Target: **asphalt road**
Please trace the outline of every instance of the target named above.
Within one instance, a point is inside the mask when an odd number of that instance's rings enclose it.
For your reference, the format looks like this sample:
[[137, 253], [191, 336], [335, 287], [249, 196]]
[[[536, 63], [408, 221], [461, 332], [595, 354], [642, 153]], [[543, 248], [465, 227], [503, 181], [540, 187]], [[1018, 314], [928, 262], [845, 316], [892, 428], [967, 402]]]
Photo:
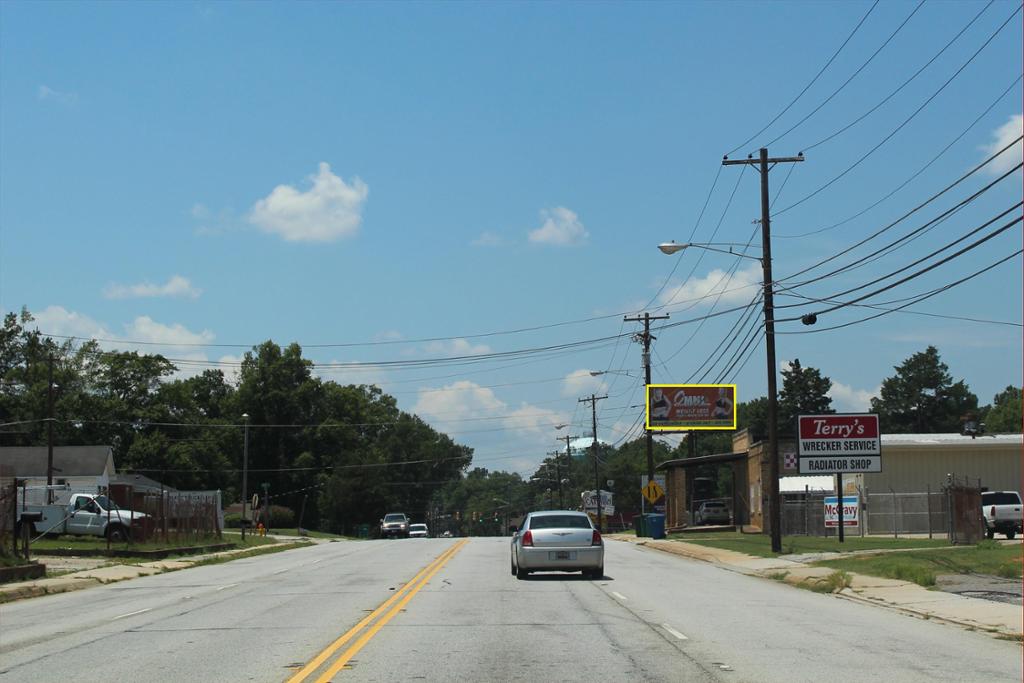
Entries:
[[591, 582], [576, 575], [536, 575], [519, 582], [510, 574], [507, 538], [332, 542], [279, 554], [202, 567], [0, 606], [0, 681], [128, 680], [165, 681], [603, 681], [797, 681], [847, 680], [1020, 682], [1023, 676], [1020, 644], [728, 571], [715, 566], [619, 542], [608, 542], [605, 580]]

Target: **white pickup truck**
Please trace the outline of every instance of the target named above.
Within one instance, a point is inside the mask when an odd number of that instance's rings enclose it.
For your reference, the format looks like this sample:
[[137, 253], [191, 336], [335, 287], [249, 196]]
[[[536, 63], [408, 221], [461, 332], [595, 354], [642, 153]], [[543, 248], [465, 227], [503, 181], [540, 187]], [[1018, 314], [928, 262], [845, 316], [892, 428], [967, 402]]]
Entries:
[[998, 491], [996, 492], [982, 492], [981, 497], [986, 534], [989, 539], [993, 539], [996, 533], [1005, 534], [1008, 539], [1013, 539], [1017, 533], [1022, 532], [1022, 505], [1020, 493], [1012, 491]]
[[132, 524], [147, 516], [142, 513], [120, 509], [108, 496], [89, 493], [74, 493], [58, 492], [56, 503], [46, 504], [30, 501], [33, 496], [29, 495], [29, 501], [23, 501], [19, 492], [16, 521], [16, 527], [20, 533], [23, 512], [38, 513], [39, 519], [34, 515], [29, 515], [32, 520], [28, 522], [31, 536], [43, 534], [67, 534], [105, 537], [109, 536], [111, 541], [120, 542], [127, 541]]

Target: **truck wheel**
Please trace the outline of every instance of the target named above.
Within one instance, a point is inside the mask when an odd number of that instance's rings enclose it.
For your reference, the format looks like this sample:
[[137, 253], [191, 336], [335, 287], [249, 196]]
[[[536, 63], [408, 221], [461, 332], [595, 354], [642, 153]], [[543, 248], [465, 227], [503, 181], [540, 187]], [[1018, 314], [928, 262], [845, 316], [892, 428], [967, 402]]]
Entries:
[[995, 534], [995, 530], [993, 529], [987, 529], [986, 531], [986, 535], [989, 540], [994, 539]]
[[128, 536], [125, 528], [121, 526], [113, 526], [109, 529], [107, 534], [111, 542], [121, 543], [127, 541]]
[[1007, 532], [1006, 533], [1006, 538], [1010, 540], [1012, 540], [1015, 538], [1016, 532], [1015, 530], [1011, 530]]

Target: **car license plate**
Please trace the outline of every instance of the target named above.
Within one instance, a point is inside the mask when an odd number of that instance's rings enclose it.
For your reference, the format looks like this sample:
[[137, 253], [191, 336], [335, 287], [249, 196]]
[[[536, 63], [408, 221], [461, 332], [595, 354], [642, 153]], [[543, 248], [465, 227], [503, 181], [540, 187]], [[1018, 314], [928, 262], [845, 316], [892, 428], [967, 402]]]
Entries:
[[572, 551], [550, 551], [549, 554], [549, 560], [576, 560], [576, 552]]

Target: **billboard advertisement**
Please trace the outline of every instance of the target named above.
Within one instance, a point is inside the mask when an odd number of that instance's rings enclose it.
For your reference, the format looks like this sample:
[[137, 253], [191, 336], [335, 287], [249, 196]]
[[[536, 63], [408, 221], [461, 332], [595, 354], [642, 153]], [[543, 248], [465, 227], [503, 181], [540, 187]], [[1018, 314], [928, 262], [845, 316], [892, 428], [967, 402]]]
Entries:
[[725, 430], [736, 430], [736, 384], [649, 384], [647, 388], [646, 415], [646, 429], [656, 431]]

